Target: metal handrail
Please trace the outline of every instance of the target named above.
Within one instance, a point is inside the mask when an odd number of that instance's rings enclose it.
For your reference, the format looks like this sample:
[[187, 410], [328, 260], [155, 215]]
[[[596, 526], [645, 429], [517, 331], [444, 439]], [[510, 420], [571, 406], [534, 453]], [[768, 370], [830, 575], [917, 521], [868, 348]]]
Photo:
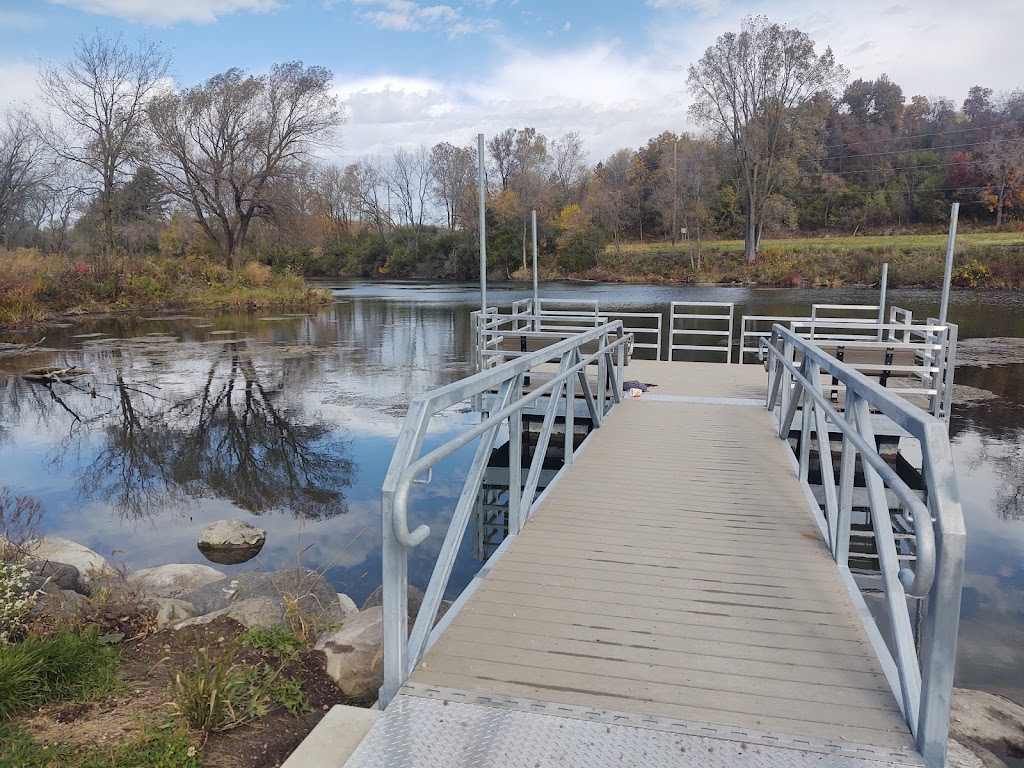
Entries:
[[[725, 354], [725, 360], [727, 364], [732, 362], [732, 345], [735, 305], [729, 302], [686, 302], [672, 301], [669, 310], [669, 343], [667, 360], [671, 361], [675, 359], [674, 355], [675, 351], [691, 351], [709, 353]], [[677, 327], [677, 320], [694, 320], [724, 323], [725, 328], [703, 329], [692, 327]], [[677, 338], [684, 338], [688, 336], [702, 336], [725, 340], [724, 346], [717, 344], [690, 344], [676, 343]], [[694, 308], [726, 311], [682, 312], [677, 311], [680, 307], [689, 309]]]
[[[382, 487], [384, 654], [384, 684], [380, 692], [382, 706], [391, 700], [425, 652], [432, 638], [433, 624], [450, 577], [458, 549], [482, 484], [488, 461], [502, 426], [507, 422], [509, 431], [510, 467], [521, 466], [522, 413], [526, 407], [544, 397], [548, 398], [541, 432], [525, 484], [519, 472], [510, 472], [509, 505], [509, 537], [516, 535], [532, 511], [548, 444], [564, 393], [566, 433], [572, 435], [576, 378], [596, 429], [610, 410], [620, 400], [625, 349], [633, 337], [624, 333], [621, 321], [614, 321], [566, 338], [415, 398], [411, 403]], [[408, 525], [408, 505], [411, 485], [436, 464], [479, 437], [480, 442], [447, 531], [410, 637], [407, 617], [408, 551], [422, 543], [431, 532], [424, 524], [410, 532]], [[458, 403], [483, 397], [496, 389], [498, 393], [483, 421], [419, 458], [419, 454], [432, 416]], [[540, 364], [559, 359], [558, 374], [526, 394], [523, 390], [523, 378]], [[592, 392], [586, 368], [596, 363], [598, 370], [596, 390]], [[573, 460], [574, 440], [566, 439], [566, 466]], [[585, 355], [580, 348], [596, 341], [597, 351]]]
[[[818, 441], [826, 517], [818, 516], [829, 547], [853, 594], [857, 588], [849, 574], [849, 547], [856, 454], [861, 456], [888, 615], [894, 641], [895, 659], [875, 626], [868, 631], [927, 766], [944, 766], [947, 740], [965, 550], [965, 529], [946, 423], [911, 404], [787, 328], [776, 323], [770, 340], [762, 340], [759, 352], [768, 354], [769, 378], [767, 405], [773, 411], [781, 393], [779, 436], [788, 437], [798, 407], [803, 404], [798, 462], [800, 478], [807, 492], [811, 439]], [[920, 441], [928, 500], [926, 507], [876, 451], [870, 412], [873, 407]], [[884, 487], [893, 491], [913, 520], [917, 560], [913, 571], [901, 567]], [[929, 603], [919, 663], [906, 596], [928, 596]], [[821, 376], [826, 372], [846, 386], [845, 411], [841, 415], [822, 393]], [[829, 431], [840, 431], [843, 441], [838, 489], [835, 482]], [[869, 613], [861, 611], [865, 623], [875, 624]], [[803, 356], [799, 367], [795, 361], [796, 354]]]

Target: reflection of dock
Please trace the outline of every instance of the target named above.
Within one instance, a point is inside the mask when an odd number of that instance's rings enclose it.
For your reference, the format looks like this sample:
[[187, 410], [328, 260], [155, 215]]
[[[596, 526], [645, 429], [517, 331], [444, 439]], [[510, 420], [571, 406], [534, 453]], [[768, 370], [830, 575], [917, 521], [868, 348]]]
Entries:
[[[536, 352], [515, 336], [536, 340], [541, 318], [513, 315], [514, 333], [482, 342], [478, 374], [414, 400], [383, 490], [385, 650], [384, 711], [348, 766], [720, 765], [801, 766], [944, 765], [963, 562], [963, 527], [943, 414], [947, 345], [944, 329], [873, 326], [879, 347], [859, 347], [913, 382], [906, 394], [840, 360], [835, 337], [813, 339], [777, 323], [759, 346], [766, 366], [629, 360], [631, 333], [596, 313], [591, 328], [563, 313], [570, 324]], [[433, 465], [474, 441], [477, 449], [411, 634], [405, 617], [408, 553], [433, 532], [407, 525], [413, 483], [429, 481]], [[460, 542], [479, 511], [504, 510], [503, 537], [479, 574], [435, 625]], [[421, 457], [422, 440], [432, 415], [467, 399], [482, 407], [482, 423]], [[919, 442], [926, 469], [922, 483], [912, 487], [879, 448], [906, 435]], [[873, 540], [872, 612], [852, 569], [859, 534]], [[659, 384], [636, 399], [621, 394], [628, 379]], [[922, 599], [927, 601], [922, 634], [913, 631]], [[553, 434], [577, 434], [582, 426], [586, 439], [552, 441]], [[933, 414], [910, 403], [922, 396]], [[921, 370], [898, 370], [903, 358]], [[850, 348], [870, 342], [847, 338]]]

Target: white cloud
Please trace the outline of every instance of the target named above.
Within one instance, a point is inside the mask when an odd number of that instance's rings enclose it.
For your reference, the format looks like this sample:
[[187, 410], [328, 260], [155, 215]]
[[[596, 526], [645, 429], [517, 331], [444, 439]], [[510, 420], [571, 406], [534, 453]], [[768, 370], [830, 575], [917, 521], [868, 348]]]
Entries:
[[380, 29], [390, 31], [402, 31], [441, 30], [446, 32], [450, 38], [462, 36], [490, 28], [493, 22], [487, 19], [473, 20], [464, 18], [461, 10], [449, 5], [442, 4], [423, 6], [409, 0], [350, 0], [352, 5], [372, 8], [376, 9], [356, 12], [359, 18], [369, 22]]
[[12, 106], [31, 106], [36, 104], [38, 97], [37, 79], [38, 71], [34, 65], [22, 62], [0, 63], [0, 110]]
[[615, 43], [601, 43], [555, 53], [503, 46], [499, 67], [477, 78], [450, 82], [397, 76], [337, 81], [336, 90], [349, 111], [350, 120], [345, 129], [345, 159], [353, 160], [366, 154], [390, 155], [397, 146], [413, 147], [447, 140], [457, 145], [470, 145], [478, 131], [490, 135], [511, 126], [533, 126], [552, 139], [574, 129], [582, 132], [592, 157], [600, 160], [623, 146], [639, 146], [662, 129], [682, 130], [685, 126], [685, 96], [679, 70], [659, 59], [627, 54]]
[[52, 3], [91, 13], [119, 18], [128, 21], [156, 25], [167, 25], [185, 21], [201, 24], [212, 23], [225, 16], [239, 12], [264, 13], [279, 9], [279, 0], [49, 0]]

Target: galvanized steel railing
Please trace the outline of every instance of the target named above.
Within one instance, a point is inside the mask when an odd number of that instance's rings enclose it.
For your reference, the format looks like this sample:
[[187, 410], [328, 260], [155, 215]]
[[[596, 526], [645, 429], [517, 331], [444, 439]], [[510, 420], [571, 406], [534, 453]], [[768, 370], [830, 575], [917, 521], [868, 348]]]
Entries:
[[[675, 360], [675, 351], [684, 351], [724, 354], [726, 363], [732, 363], [732, 346], [734, 311], [734, 304], [725, 302], [670, 302], [670, 323], [668, 361]], [[710, 343], [700, 344], [686, 342], [687, 338], [693, 336], [709, 339]], [[682, 321], [683, 327], [679, 326], [678, 321]], [[724, 344], [717, 343], [724, 339]]]
[[[436, 637], [435, 619], [446, 590], [460, 544], [466, 530], [482, 484], [489, 459], [503, 427], [508, 424], [510, 469], [522, 466], [522, 416], [524, 408], [546, 396], [548, 400], [539, 436], [525, 484], [519, 471], [510, 471], [509, 506], [509, 536], [515, 536], [532, 513], [544, 459], [561, 402], [565, 402], [565, 467], [572, 462], [575, 449], [573, 438], [575, 411], [572, 406], [578, 385], [595, 429], [621, 397], [625, 349], [632, 338], [623, 332], [622, 322], [616, 321], [576, 333], [537, 352], [524, 354], [462, 380], [417, 397], [411, 403], [382, 488], [384, 655], [384, 684], [380, 693], [382, 706], [389, 703]], [[413, 484], [425, 474], [429, 480], [433, 466], [479, 437], [479, 441], [410, 636], [407, 617], [408, 553], [431, 535], [428, 525], [408, 530], [409, 494]], [[461, 402], [477, 399], [497, 390], [497, 396], [481, 423], [451, 439], [422, 457], [420, 453], [432, 416]], [[540, 364], [558, 360], [558, 372], [529, 392], [524, 392], [524, 378]], [[589, 365], [597, 367], [596, 384], [593, 388], [586, 372]]]
[[[817, 444], [825, 504], [819, 521], [831, 552], [861, 610], [862, 619], [922, 755], [930, 768], [945, 765], [965, 548], [965, 528], [946, 424], [831, 356], [810, 341], [777, 324], [760, 349], [768, 355], [769, 379], [767, 406], [774, 410], [780, 398], [779, 433], [788, 438], [798, 409], [802, 409], [798, 462], [800, 480], [810, 496], [808, 480], [812, 439]], [[859, 454], [878, 554], [887, 615], [894, 653], [890, 652], [872, 618], [848, 569], [854, 482]], [[877, 452], [871, 410], [879, 411], [920, 441], [927, 503], [923, 503]], [[901, 566], [885, 489], [894, 492], [913, 524], [916, 560], [913, 570]], [[928, 598], [919, 662], [907, 597]], [[822, 374], [830, 375], [845, 387], [845, 408], [841, 413], [823, 392]], [[837, 484], [829, 434], [843, 435]]]

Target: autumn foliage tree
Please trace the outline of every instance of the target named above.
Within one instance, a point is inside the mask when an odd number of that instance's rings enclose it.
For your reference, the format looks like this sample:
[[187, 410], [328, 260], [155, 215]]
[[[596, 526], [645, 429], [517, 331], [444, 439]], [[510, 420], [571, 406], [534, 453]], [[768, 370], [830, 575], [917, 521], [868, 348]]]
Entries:
[[208, 237], [217, 246], [226, 265], [237, 268], [243, 261], [243, 245], [254, 216], [272, 218], [280, 201], [274, 194], [285, 182], [299, 177], [311, 166], [313, 149], [344, 122], [344, 113], [330, 89], [332, 73], [324, 68], [293, 62], [273, 66], [267, 75], [251, 75], [234, 68], [190, 89], [163, 95], [155, 99], [149, 109], [153, 132], [161, 150], [155, 165], [170, 192], [189, 208]]
[[748, 262], [755, 260], [764, 220], [764, 203], [776, 190], [785, 161], [793, 156], [802, 132], [814, 128], [806, 122], [815, 118], [805, 111], [819, 95], [832, 96], [845, 80], [846, 72], [835, 60], [829, 47], [820, 56], [815, 53], [813, 41], [804, 33], [761, 17], [748, 17], [743, 21], [740, 33], [726, 33], [707, 49], [699, 61], [690, 67], [687, 83], [694, 98], [691, 113], [699, 123], [720, 134], [732, 145], [746, 204], [745, 251]]

